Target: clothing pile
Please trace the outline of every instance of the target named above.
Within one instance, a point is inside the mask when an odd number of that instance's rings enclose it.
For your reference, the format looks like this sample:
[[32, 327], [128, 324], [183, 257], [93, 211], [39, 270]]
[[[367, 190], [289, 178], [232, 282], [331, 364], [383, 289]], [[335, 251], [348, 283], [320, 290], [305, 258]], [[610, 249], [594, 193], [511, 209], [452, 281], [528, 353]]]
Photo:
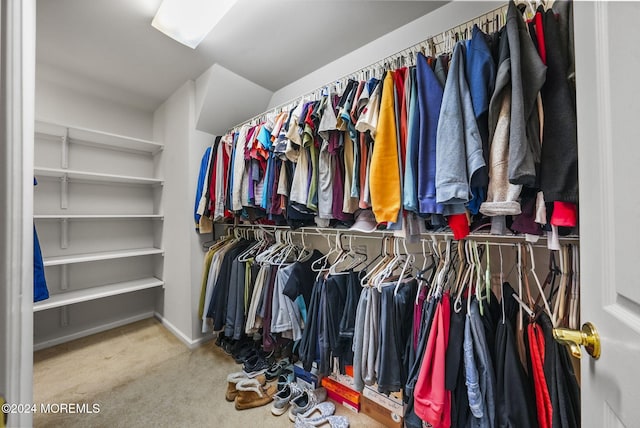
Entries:
[[286, 110], [267, 115], [264, 121], [243, 125], [218, 139], [204, 154], [197, 194], [195, 215], [196, 225], [205, 216], [217, 222], [235, 214], [254, 221], [261, 220], [295, 227], [314, 224], [325, 227], [342, 223], [352, 224], [356, 210], [371, 209], [377, 222], [391, 229], [404, 229], [409, 233], [450, 226], [458, 240], [468, 234], [471, 229], [491, 223], [492, 232], [502, 235], [508, 227], [517, 232], [540, 236], [544, 230], [567, 233], [577, 225], [577, 141], [572, 43], [569, 38], [570, 6], [565, 2], [557, 2], [557, 11], [541, 7], [527, 23], [514, 3], [510, 1], [505, 27], [492, 34], [485, 34], [475, 25], [470, 39], [457, 42], [452, 52], [430, 57], [417, 52], [409, 66], [385, 71], [379, 79], [349, 80], [340, 92], [328, 87], [319, 99], [302, 101]]

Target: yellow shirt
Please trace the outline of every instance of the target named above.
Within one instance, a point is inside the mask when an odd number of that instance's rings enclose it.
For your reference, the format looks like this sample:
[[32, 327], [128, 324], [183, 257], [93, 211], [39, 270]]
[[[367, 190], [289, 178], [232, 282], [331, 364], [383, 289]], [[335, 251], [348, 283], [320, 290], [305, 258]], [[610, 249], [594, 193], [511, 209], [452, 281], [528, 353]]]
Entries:
[[377, 222], [397, 222], [401, 204], [401, 191], [397, 137], [394, 100], [393, 72], [388, 72], [384, 80], [381, 98], [380, 111], [371, 160], [370, 175], [370, 186], [371, 204]]

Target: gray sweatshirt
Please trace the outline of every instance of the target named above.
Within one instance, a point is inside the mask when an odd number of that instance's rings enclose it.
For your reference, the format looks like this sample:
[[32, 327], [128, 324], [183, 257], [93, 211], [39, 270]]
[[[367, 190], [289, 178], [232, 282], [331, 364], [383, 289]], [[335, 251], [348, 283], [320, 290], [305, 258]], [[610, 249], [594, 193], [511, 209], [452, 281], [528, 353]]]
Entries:
[[444, 90], [437, 131], [436, 144], [436, 201], [444, 205], [444, 214], [449, 215], [464, 212], [466, 203], [470, 198], [470, 183], [475, 173], [480, 169], [486, 166], [483, 155], [482, 143], [474, 113], [471, 96], [465, 75], [464, 50], [465, 42], [459, 42], [455, 47], [452, 57], [449, 72]]
[[508, 38], [511, 67], [511, 118], [509, 144], [509, 181], [513, 184], [519, 184], [529, 187], [536, 187], [536, 177], [535, 164], [540, 158], [540, 144], [537, 111], [535, 110], [536, 98], [546, 78], [546, 68], [539, 55], [528, 32], [524, 21], [514, 2], [510, 1], [507, 14], [507, 22], [506, 26]]

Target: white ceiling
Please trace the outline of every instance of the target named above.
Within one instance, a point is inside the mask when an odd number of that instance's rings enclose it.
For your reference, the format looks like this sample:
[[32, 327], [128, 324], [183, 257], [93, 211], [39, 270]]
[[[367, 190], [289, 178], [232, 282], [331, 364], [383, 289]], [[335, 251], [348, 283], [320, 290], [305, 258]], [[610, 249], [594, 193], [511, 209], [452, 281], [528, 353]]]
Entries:
[[161, 1], [157, 0], [37, 0], [37, 76], [92, 91], [99, 87], [112, 98], [152, 111], [187, 80], [196, 78], [215, 62], [273, 92], [327, 63], [439, 7], [446, 2], [424, 1], [239, 0], [197, 49], [193, 50], [178, 43], [151, 27], [150, 23]]

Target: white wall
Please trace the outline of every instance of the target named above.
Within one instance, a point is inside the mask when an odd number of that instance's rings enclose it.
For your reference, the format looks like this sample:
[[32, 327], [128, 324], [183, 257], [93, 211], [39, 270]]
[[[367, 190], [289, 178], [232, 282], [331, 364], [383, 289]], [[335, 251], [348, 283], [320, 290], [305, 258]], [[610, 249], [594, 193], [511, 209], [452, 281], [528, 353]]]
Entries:
[[73, 125], [118, 134], [145, 139], [152, 139], [152, 126], [153, 116], [152, 112], [114, 101], [74, 89], [54, 81], [46, 76], [38, 76], [36, 83], [36, 96], [35, 115], [37, 120], [49, 121], [66, 125]]
[[423, 41], [430, 37], [473, 19], [485, 13], [504, 5], [503, 2], [467, 1], [453, 1], [440, 8], [409, 23], [367, 44], [288, 85], [275, 92], [271, 98], [268, 109], [289, 101], [323, 86], [332, 81], [354, 72]]
[[157, 310], [166, 326], [187, 343], [192, 343], [200, 337], [197, 310], [200, 288], [203, 255], [200, 237], [195, 231], [193, 216], [196, 183], [202, 155], [207, 146], [213, 143], [214, 136], [195, 130], [195, 83], [189, 80], [171, 96], [154, 114], [154, 139], [164, 142], [163, 167], [165, 184], [163, 197], [164, 201], [163, 247], [165, 251], [164, 266], [164, 278], [165, 284], [164, 295], [159, 301]]
[[206, 132], [218, 135], [222, 135], [230, 128], [249, 117], [251, 117], [264, 111], [273, 93], [249, 80], [217, 64], [214, 64], [196, 80], [197, 129]]

